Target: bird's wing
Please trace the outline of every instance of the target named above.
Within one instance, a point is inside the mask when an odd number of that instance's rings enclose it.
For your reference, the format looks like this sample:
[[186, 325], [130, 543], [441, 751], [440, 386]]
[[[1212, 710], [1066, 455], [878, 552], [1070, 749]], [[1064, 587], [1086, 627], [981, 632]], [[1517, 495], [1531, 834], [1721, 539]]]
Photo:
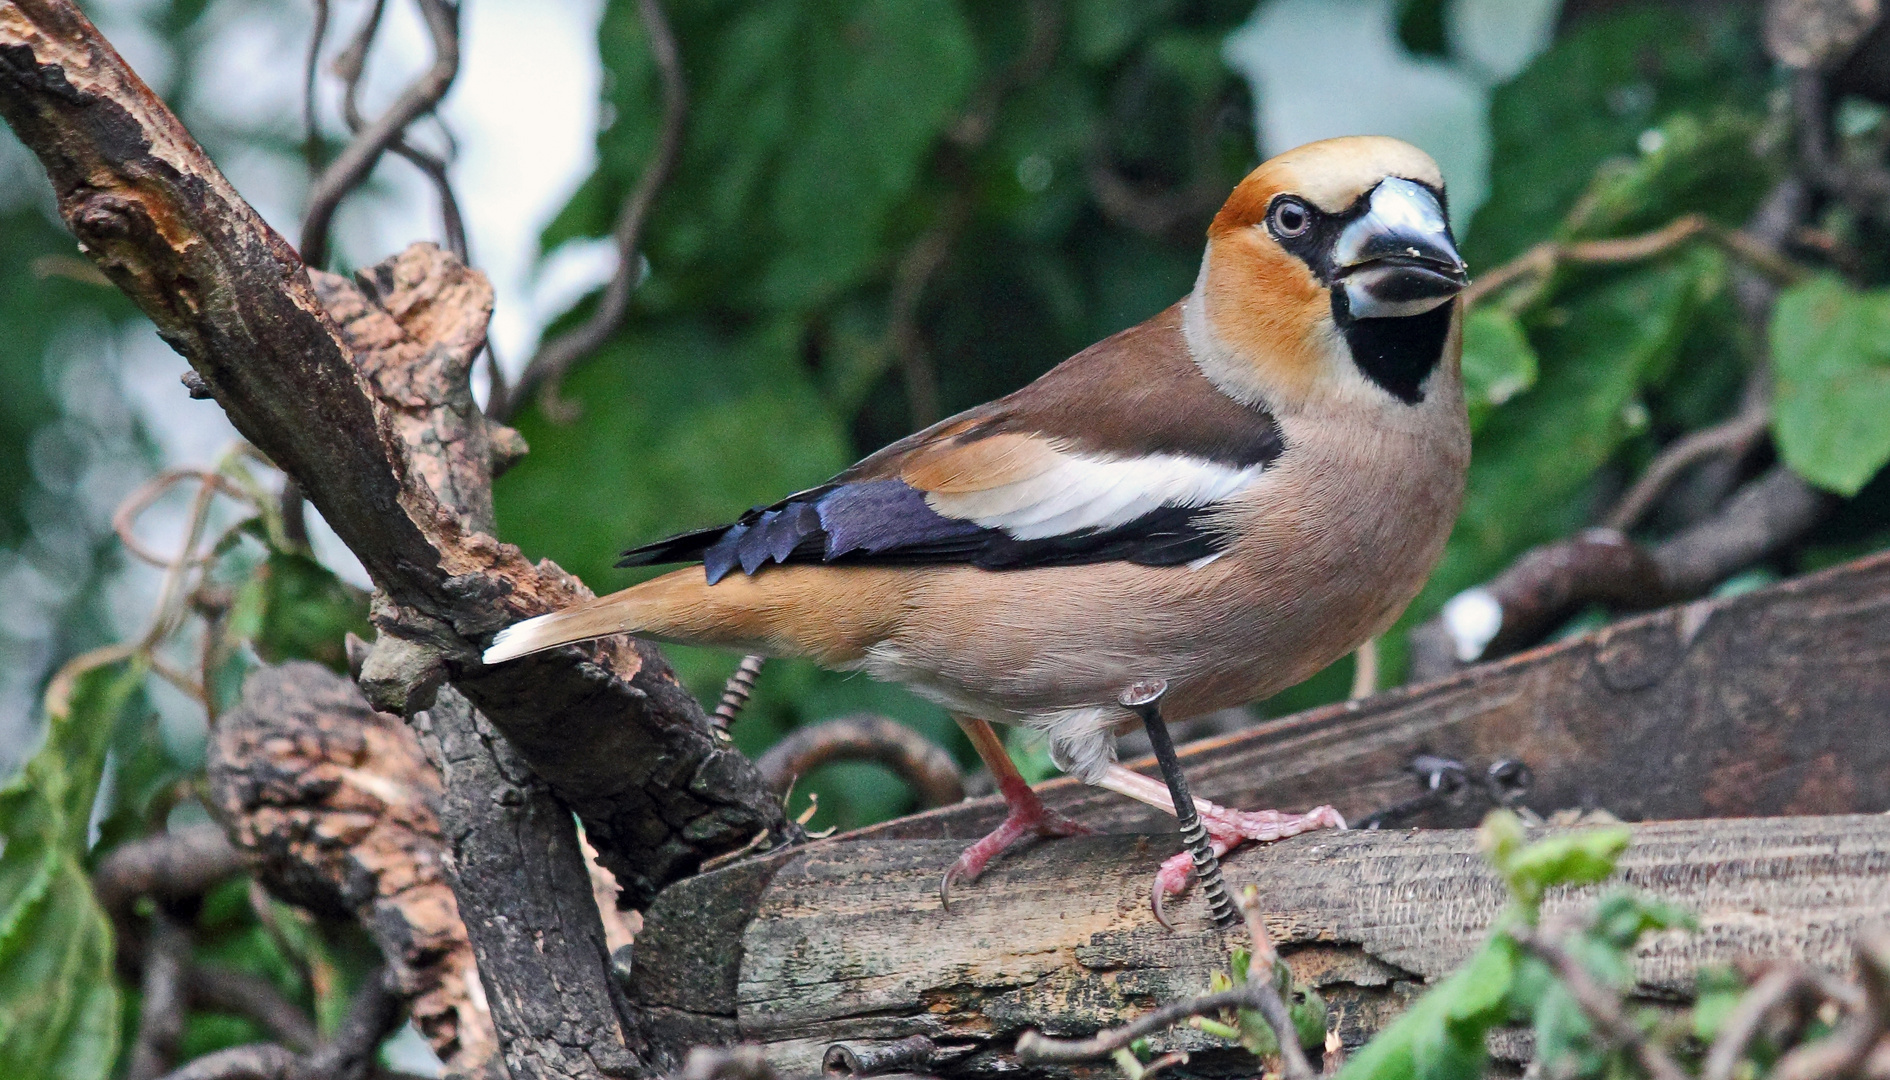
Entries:
[[1215, 509], [1255, 478], [1282, 451], [1277, 427], [1265, 412], [1234, 404], [1212, 388], [1182, 351], [1174, 362], [1180, 329], [1164, 316], [1080, 354], [1022, 392], [959, 415], [883, 449], [825, 484], [750, 511], [732, 524], [672, 537], [625, 553], [622, 566], [701, 560], [711, 583], [738, 568], [751, 575], [771, 563], [964, 564], [1003, 569], [1114, 561], [1166, 566], [1190, 562], [1218, 553], [1227, 538], [1213, 522]]

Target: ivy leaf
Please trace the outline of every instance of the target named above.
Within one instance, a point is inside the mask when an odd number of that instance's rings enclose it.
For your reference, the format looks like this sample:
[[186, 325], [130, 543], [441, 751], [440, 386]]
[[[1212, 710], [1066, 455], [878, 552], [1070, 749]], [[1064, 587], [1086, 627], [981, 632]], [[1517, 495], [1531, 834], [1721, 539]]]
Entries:
[[1856, 494], [1890, 459], [1890, 290], [1854, 290], [1832, 275], [1823, 275], [1784, 291], [1775, 307], [1770, 337], [1776, 379], [1773, 427], [1780, 451], [1788, 465], [1807, 481], [1847, 497]]
[[1478, 430], [1492, 410], [1534, 385], [1538, 372], [1537, 357], [1519, 321], [1513, 314], [1493, 306], [1483, 306], [1472, 311], [1463, 319], [1462, 376], [1472, 432]]
[[128, 667], [97, 666], [68, 680], [56, 680], [50, 694], [44, 746], [0, 792], [0, 1004], [0, 1075], [58, 1080], [106, 1080], [111, 1074], [120, 1038], [120, 1001], [114, 978], [112, 929], [95, 899], [83, 863], [88, 848], [88, 827], [115, 721], [144, 677], [141, 664]]

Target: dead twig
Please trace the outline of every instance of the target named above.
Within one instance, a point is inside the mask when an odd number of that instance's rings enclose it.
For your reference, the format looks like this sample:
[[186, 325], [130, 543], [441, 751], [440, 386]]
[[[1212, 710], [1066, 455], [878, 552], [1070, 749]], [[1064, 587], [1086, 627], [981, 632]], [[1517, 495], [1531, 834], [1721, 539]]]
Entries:
[[[442, 0], [417, 0], [434, 47], [434, 59], [428, 70], [412, 83], [382, 115], [366, 125], [312, 184], [309, 208], [303, 222], [301, 252], [305, 262], [320, 268], [327, 261], [329, 228], [340, 202], [366, 179], [385, 152], [403, 139], [405, 130], [419, 117], [432, 111], [450, 88], [458, 72], [460, 60], [457, 4]], [[376, 0], [368, 26], [355, 38], [356, 43], [371, 42], [385, 0]], [[362, 45], [360, 59], [364, 62], [366, 47]]]
[[[399, 132], [387, 149], [408, 161], [421, 171], [434, 186], [440, 206], [443, 235], [447, 248], [464, 262], [470, 260], [463, 217], [447, 171], [455, 146], [453, 135], [436, 113], [432, 113], [435, 121], [448, 142], [448, 153], [443, 156], [420, 149], [408, 141], [405, 130]], [[342, 101], [343, 120], [357, 140], [368, 126], [359, 109], [359, 87], [365, 71], [365, 62], [379, 28], [386, 0], [376, 0], [349, 47], [335, 63], [335, 72], [344, 82]], [[436, 56], [440, 46], [436, 38]], [[451, 32], [457, 35], [456, 24]]]
[[401, 1003], [384, 970], [377, 970], [368, 976], [332, 1039], [301, 1056], [275, 1044], [252, 1044], [225, 1049], [198, 1059], [166, 1075], [163, 1080], [366, 1080], [373, 1072], [377, 1049], [402, 1019]]
[[325, 41], [330, 21], [330, 0], [313, 0], [313, 26], [304, 65], [303, 94], [304, 158], [311, 177], [317, 176], [320, 170], [321, 144], [317, 103], [315, 97], [319, 68], [320, 53]]
[[1809, 270], [1779, 253], [1777, 249], [1744, 231], [1727, 228], [1698, 214], [1687, 214], [1654, 231], [1636, 236], [1586, 241], [1543, 241], [1509, 262], [1484, 272], [1461, 294], [1467, 307], [1481, 303], [1513, 284], [1525, 281], [1539, 283], [1562, 265], [1607, 265], [1640, 262], [1668, 253], [1695, 239], [1713, 243], [1731, 256], [1774, 279], [1787, 283], [1804, 279]]
[[93, 875], [93, 888], [102, 908], [123, 927], [132, 917], [135, 900], [146, 895], [165, 903], [196, 897], [243, 870], [242, 856], [216, 825], [202, 825], [159, 834], [118, 846], [100, 862]]
[[949, 752], [911, 728], [883, 716], [861, 713], [798, 728], [767, 751], [756, 764], [769, 786], [784, 795], [794, 780], [822, 765], [837, 761], [864, 760], [883, 764], [907, 783], [923, 808], [950, 805], [965, 798], [963, 773]]
[[160, 908], [152, 919], [144, 956], [138, 1027], [126, 1069], [125, 1080], [157, 1080], [174, 1062], [184, 1025], [187, 999], [186, 974], [192, 943], [188, 931]]
[[568, 415], [572, 408], [557, 397], [558, 385], [571, 368], [598, 349], [621, 325], [642, 272], [641, 242], [646, 223], [679, 158], [688, 108], [687, 90], [677, 43], [659, 0], [638, 0], [637, 9], [659, 76], [662, 98], [662, 118], [655, 152], [621, 208], [612, 236], [619, 256], [617, 269], [603, 290], [592, 313], [579, 325], [542, 344], [507, 395], [496, 395], [488, 402], [487, 415], [504, 421], [536, 393], [540, 393], [550, 414]]
[[1705, 461], [1717, 458], [1741, 458], [1765, 436], [1769, 421], [1769, 402], [1761, 395], [1726, 421], [1690, 433], [1665, 446], [1636, 482], [1620, 499], [1603, 523], [1608, 528], [1625, 532], [1639, 524], [1679, 477], [1689, 469]]
[[1261, 1003], [1256, 981], [1234, 989], [1202, 995], [1155, 1010], [1126, 1025], [1099, 1033], [1091, 1038], [1067, 1040], [1047, 1037], [1033, 1030], [1024, 1032], [1017, 1041], [1016, 1048], [1019, 1059], [1027, 1063], [1069, 1063], [1105, 1057], [1138, 1039], [1173, 1026], [1194, 1016], [1213, 1016], [1229, 1010], [1257, 1009]]
[[187, 480], [195, 480], [210, 490], [222, 493], [241, 501], [249, 502], [249, 495], [227, 478], [214, 471], [195, 468], [173, 468], [164, 470], [124, 499], [114, 511], [112, 522], [113, 529], [125, 550], [139, 560], [160, 568], [168, 568], [180, 562], [188, 566], [200, 564], [208, 556], [187, 546], [174, 555], [166, 555], [149, 548], [136, 535], [136, 521], [161, 497], [172, 488]]
[[1773, 1080], [1817, 1080], [1855, 1075], [1890, 1032], [1890, 930], [1880, 925], [1858, 934], [1858, 956], [1863, 998], [1830, 1036], [1796, 1047], [1778, 1062], [1772, 1073]]
[[1274, 1033], [1281, 1052], [1286, 1080], [1311, 1080], [1313, 1071], [1300, 1044], [1287, 1006], [1278, 991], [1273, 977], [1281, 961], [1263, 922], [1257, 887], [1250, 884], [1240, 891], [1235, 901], [1244, 919], [1252, 946], [1252, 954], [1249, 965], [1248, 985], [1258, 988], [1259, 1011]]
[[[1747, 990], [1724, 1021], [1702, 1064], [1701, 1080], [1732, 1080], [1741, 1061], [1747, 1057], [1766, 1021], [1777, 1009], [1788, 1003], [1804, 1004], [1820, 997], [1821, 986], [1814, 976], [1814, 970], [1800, 965], [1779, 965], [1770, 969]], [[1840, 986], [1846, 986], [1827, 976], [1827, 980]], [[1853, 1000], [1861, 1001], [1861, 995], [1852, 993]]]
[[1721, 581], [1787, 547], [1825, 518], [1836, 498], [1814, 488], [1784, 465], [1777, 465], [1741, 488], [1714, 513], [1651, 549], [1609, 529], [1593, 529], [1527, 551], [1492, 581], [1455, 596], [1438, 616], [1412, 630], [1411, 669], [1413, 680], [1435, 679], [1468, 663], [1491, 661], [1534, 644], [1586, 604], [1599, 603], [1621, 612], [1639, 611], [1703, 594]]
[[314, 1023], [303, 1009], [286, 998], [266, 979], [219, 965], [193, 965], [186, 971], [186, 993], [192, 1009], [241, 1016], [252, 1020], [296, 1053], [310, 1051], [320, 1042]]

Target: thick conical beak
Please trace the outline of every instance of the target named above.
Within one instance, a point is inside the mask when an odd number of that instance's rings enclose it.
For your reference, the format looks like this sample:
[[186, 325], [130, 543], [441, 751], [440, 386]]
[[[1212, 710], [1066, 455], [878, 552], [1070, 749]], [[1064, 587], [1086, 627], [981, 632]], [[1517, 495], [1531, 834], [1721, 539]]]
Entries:
[[1411, 181], [1393, 177], [1380, 183], [1372, 192], [1367, 212], [1342, 230], [1331, 253], [1337, 286], [1343, 289], [1352, 318], [1380, 318], [1410, 316], [1428, 311], [1447, 301], [1468, 285], [1467, 268], [1457, 251], [1443, 209], [1430, 190]]

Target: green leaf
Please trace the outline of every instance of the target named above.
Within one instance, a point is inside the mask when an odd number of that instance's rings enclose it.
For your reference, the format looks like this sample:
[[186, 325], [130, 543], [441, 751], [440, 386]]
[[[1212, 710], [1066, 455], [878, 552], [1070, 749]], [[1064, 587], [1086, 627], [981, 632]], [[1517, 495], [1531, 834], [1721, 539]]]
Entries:
[[103, 1080], [110, 1076], [119, 1041], [120, 1005], [112, 967], [114, 951], [111, 926], [94, 898], [84, 866], [91, 813], [117, 717], [144, 678], [142, 665], [93, 667], [68, 680], [58, 679], [50, 692], [46, 739], [41, 749], [0, 792], [0, 1012], [0, 1075], [58, 1080]]
[[1733, 969], [1721, 966], [1710, 966], [1698, 970], [1697, 987], [1692, 1014], [1693, 1034], [1701, 1043], [1710, 1044], [1717, 1038], [1725, 1022], [1738, 1006], [1746, 991], [1745, 983]]
[[1600, 883], [1612, 875], [1619, 857], [1631, 841], [1631, 834], [1624, 826], [1582, 830], [1540, 840], [1513, 854], [1501, 869], [1514, 895], [1525, 904], [1535, 904], [1547, 889], [1562, 886], [1580, 886]]
[[272, 551], [255, 577], [262, 594], [261, 618], [253, 641], [257, 654], [272, 664], [291, 659], [313, 660], [341, 672], [346, 666], [344, 635], [350, 631], [367, 638], [371, 636], [366, 595], [314, 559], [300, 553]]
[[1693, 928], [1698, 924], [1692, 913], [1677, 905], [1635, 892], [1623, 890], [1604, 896], [1595, 909], [1593, 936], [1617, 950], [1632, 949], [1644, 934], [1656, 931]]
[[1339, 1080], [1477, 1080], [1487, 1059], [1487, 1032], [1510, 1017], [1508, 998], [1517, 970], [1516, 946], [1504, 935], [1492, 937], [1467, 965], [1421, 996], [1407, 1011], [1346, 1061]]
[[[1639, 160], [1643, 134], [1680, 111], [1712, 116], [1729, 107], [1756, 117], [1767, 115], [1768, 67], [1749, 13], [1687, 14], [1662, 5], [1642, 5], [1580, 19], [1521, 74], [1494, 92], [1489, 110], [1492, 146], [1490, 194], [1468, 227], [1464, 249], [1472, 267], [1484, 272], [1551, 235], [1584, 193], [1598, 167], [1610, 159]], [[1635, 198], [1636, 213], [1611, 219], [1656, 225], [1687, 211], [1708, 212], [1728, 222], [1741, 221], [1768, 184], [1765, 167], [1747, 151], [1742, 170], [1716, 150], [1702, 159], [1710, 165], [1705, 182], [1695, 182], [1693, 164], [1666, 174], [1682, 183], [1644, 188], [1652, 199]]]
[[1678, 113], [1640, 132], [1636, 156], [1612, 159], [1599, 168], [1573, 211], [1568, 231], [1571, 238], [1618, 236], [1658, 228], [1686, 211], [1703, 212], [1729, 222], [1742, 221], [1773, 181], [1773, 170], [1753, 155], [1751, 147], [1759, 125], [1756, 116], [1719, 110], [1704, 120], [1690, 113]]
[[1773, 430], [1785, 462], [1807, 481], [1845, 496], [1855, 495], [1890, 459], [1890, 290], [1855, 291], [1833, 275], [1822, 275], [1781, 293], [1774, 311], [1770, 335], [1775, 377]]
[[1537, 357], [1519, 320], [1512, 314], [1498, 307], [1486, 305], [1472, 310], [1464, 319], [1462, 349], [1462, 376], [1472, 432], [1478, 431], [1492, 410], [1534, 385], [1538, 374]]

